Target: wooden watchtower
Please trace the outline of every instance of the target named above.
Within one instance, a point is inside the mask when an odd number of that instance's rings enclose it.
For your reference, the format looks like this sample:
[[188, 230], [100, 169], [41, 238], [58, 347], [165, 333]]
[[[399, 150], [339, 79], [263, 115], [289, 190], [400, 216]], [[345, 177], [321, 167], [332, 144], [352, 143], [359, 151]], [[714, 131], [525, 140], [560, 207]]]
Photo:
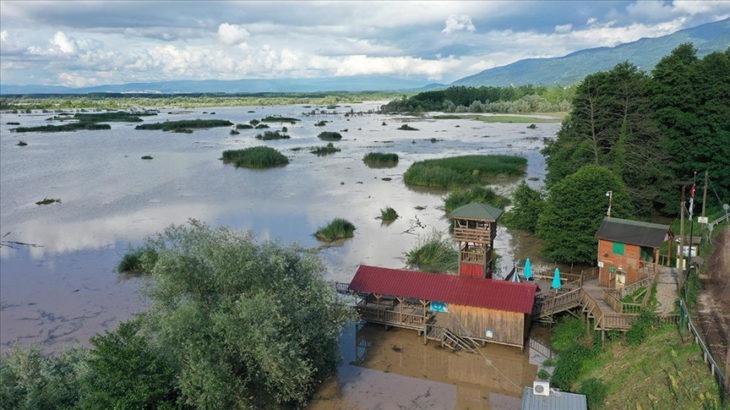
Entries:
[[483, 203], [471, 203], [460, 207], [449, 214], [449, 218], [452, 222], [453, 228], [453, 238], [457, 241], [459, 249], [459, 275], [483, 278], [491, 278], [494, 267], [494, 256], [493, 249], [497, 226], [497, 220], [502, 215], [502, 210]]

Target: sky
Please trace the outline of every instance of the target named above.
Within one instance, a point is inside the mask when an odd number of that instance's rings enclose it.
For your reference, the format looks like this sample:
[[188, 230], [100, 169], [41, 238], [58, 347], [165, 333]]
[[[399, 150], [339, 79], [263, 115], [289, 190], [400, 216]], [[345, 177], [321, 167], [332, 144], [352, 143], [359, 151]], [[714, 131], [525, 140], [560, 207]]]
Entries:
[[553, 57], [596, 46], [611, 46], [645, 37], [656, 37], [730, 16], [730, 1], [478, 2], [205, 2], [1, 1], [0, 6], [0, 81], [4, 84], [38, 84], [76, 87], [146, 81], [263, 78], [302, 78], [362, 75], [381, 75], [415, 78], [444, 83], [487, 69], [530, 57]]

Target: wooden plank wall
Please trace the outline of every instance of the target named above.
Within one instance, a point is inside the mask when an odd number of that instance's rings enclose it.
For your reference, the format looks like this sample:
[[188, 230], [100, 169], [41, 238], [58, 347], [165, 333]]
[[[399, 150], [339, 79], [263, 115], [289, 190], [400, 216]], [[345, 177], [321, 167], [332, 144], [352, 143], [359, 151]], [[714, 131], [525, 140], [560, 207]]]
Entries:
[[[460, 332], [461, 327], [471, 333], [469, 336], [478, 339], [523, 347], [524, 343], [525, 327], [525, 315], [521, 313], [504, 311], [460, 305], [449, 304], [448, 309], [448, 314], [441, 316], [446, 320], [448, 328], [456, 332]], [[485, 328], [494, 329], [494, 339], [487, 339], [485, 336]]]

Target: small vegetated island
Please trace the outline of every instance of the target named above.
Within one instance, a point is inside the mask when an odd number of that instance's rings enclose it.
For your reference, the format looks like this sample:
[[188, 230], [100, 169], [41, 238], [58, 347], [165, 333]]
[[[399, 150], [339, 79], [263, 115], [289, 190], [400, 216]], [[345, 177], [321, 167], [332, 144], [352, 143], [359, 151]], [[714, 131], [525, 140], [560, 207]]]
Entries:
[[342, 135], [340, 133], [336, 132], [329, 131], [325, 131], [318, 134], [318, 138], [325, 141], [338, 141], [342, 139]]
[[272, 147], [260, 146], [237, 150], [227, 150], [223, 152], [222, 157], [223, 163], [232, 164], [237, 167], [258, 169], [262, 169], [283, 166], [287, 165], [289, 162], [288, 158]]
[[330, 223], [323, 227], [322, 227], [314, 234], [317, 239], [324, 242], [332, 242], [353, 237], [356, 227], [350, 222], [341, 218], [335, 218]]
[[413, 163], [404, 174], [404, 182], [410, 186], [450, 189], [495, 182], [501, 178], [514, 178], [524, 176], [527, 164], [527, 159], [519, 156], [497, 155], [468, 155], [420, 161]]
[[228, 127], [233, 125], [232, 122], [225, 120], [196, 119], [194, 120], [188, 120], [168, 121], [156, 123], [141, 124], [135, 127], [135, 129], [142, 130], [158, 130], [174, 132], [190, 133], [194, 129], [204, 129], [218, 127]]
[[403, 124], [397, 129], [399, 130], [416, 131], [419, 129], [412, 127], [407, 124]]
[[372, 152], [367, 154], [363, 157], [363, 161], [368, 167], [373, 168], [391, 168], [397, 166], [399, 159], [398, 154], [393, 153]]
[[77, 113], [72, 116], [67, 117], [52, 117], [47, 120], [63, 120], [67, 119], [76, 121], [58, 125], [48, 125], [28, 127], [19, 127], [12, 130], [16, 132], [62, 132], [82, 130], [104, 130], [111, 129], [110, 125], [104, 123], [109, 122], [139, 122], [143, 121], [139, 116], [147, 116], [156, 115], [156, 112], [127, 112], [120, 111], [116, 112], [90, 113]]
[[325, 146], [315, 147], [309, 152], [318, 156], [323, 156], [333, 154], [342, 150], [336, 147], [331, 143], [329, 143]]
[[466, 188], [459, 188], [449, 193], [449, 194], [444, 201], [444, 207], [446, 212], [449, 213], [462, 206], [474, 202], [488, 204], [503, 209], [510, 204], [510, 200], [503, 196], [497, 194], [492, 189], [477, 185]]
[[396, 220], [399, 216], [394, 208], [388, 206], [388, 207], [384, 208], [380, 210], [380, 216], [376, 219], [380, 219], [383, 223], [387, 224], [392, 222]]
[[300, 121], [299, 119], [290, 117], [274, 116], [268, 116], [261, 119], [261, 122], [269, 122], [286, 123], [295, 124], [295, 123]]
[[289, 139], [290, 137], [289, 135], [277, 130], [278, 131], [266, 131], [262, 134], [258, 134], [255, 138], [261, 140], [270, 140]]

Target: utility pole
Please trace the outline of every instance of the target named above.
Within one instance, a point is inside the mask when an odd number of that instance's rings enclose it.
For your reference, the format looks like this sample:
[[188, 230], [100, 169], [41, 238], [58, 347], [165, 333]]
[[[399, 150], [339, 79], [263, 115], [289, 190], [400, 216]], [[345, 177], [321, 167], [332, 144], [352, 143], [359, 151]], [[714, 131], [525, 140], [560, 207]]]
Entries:
[[696, 192], [696, 176], [697, 172], [695, 171], [694, 173], [692, 185], [690, 189], [690, 198], [689, 215], [690, 227], [689, 248], [689, 252], [687, 266], [685, 281], [685, 301], [686, 299], [686, 286], [689, 276], [691, 269], [691, 264], [693, 252], [692, 253], [693, 231], [694, 222], [693, 219], [693, 212], [694, 200]]
[[609, 199], [607, 214], [608, 217], [612, 216], [611, 215], [612, 197], [612, 191], [608, 191], [607, 190], [606, 195]]
[[702, 213], [701, 215], [704, 219], [705, 215], [707, 198], [708, 178], [708, 171], [706, 168], [704, 175], [704, 185], [703, 189], [702, 206]]
[[684, 240], [685, 198], [685, 191], [686, 185], [682, 185], [681, 197], [680, 206], [680, 212], [681, 216], [680, 223], [679, 251], [677, 254], [678, 267], [682, 275], [678, 275], [680, 288], [682, 288], [684, 280], [684, 256], [683, 252]]

